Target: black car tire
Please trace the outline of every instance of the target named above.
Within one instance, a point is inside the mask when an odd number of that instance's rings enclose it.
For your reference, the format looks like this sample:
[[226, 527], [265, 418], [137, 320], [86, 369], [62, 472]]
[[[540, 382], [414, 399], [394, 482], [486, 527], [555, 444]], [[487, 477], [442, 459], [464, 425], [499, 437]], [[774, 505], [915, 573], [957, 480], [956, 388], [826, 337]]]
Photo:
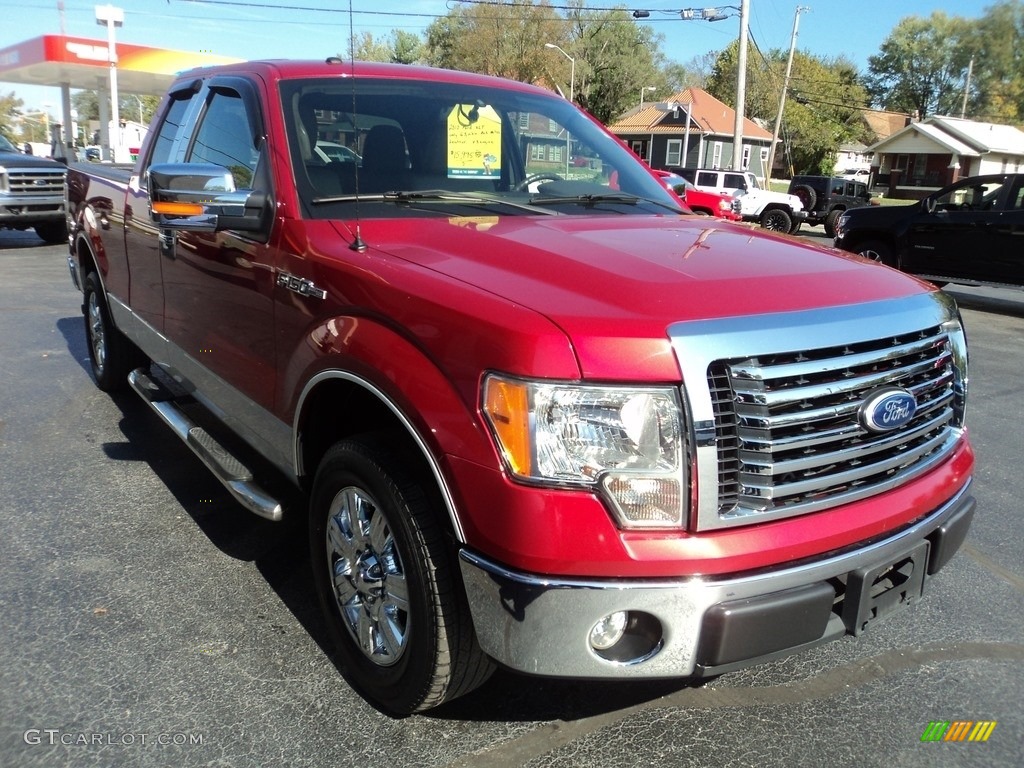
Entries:
[[844, 211], [840, 209], [835, 209], [829, 212], [824, 222], [824, 228], [826, 236], [830, 238], [835, 238], [837, 229], [836, 227], [838, 219]]
[[314, 579], [330, 635], [338, 652], [340, 668], [352, 685], [376, 705], [392, 713], [404, 715], [430, 708], [466, 693], [485, 682], [495, 667], [478, 646], [461, 581], [457, 558], [442, 518], [443, 506], [426, 475], [412, 471], [417, 464], [390, 447], [395, 442], [382, 435], [365, 435], [338, 442], [326, 453], [317, 470], [310, 501], [309, 542]]
[[817, 192], [811, 187], [807, 185], [796, 185], [789, 193], [800, 199], [805, 211], [812, 212], [817, 201]]
[[65, 221], [61, 221], [46, 222], [35, 224], [33, 227], [37, 235], [48, 244], [55, 244], [66, 243], [68, 239]]
[[147, 365], [148, 361], [144, 354], [113, 325], [100, 281], [96, 271], [87, 273], [84, 283], [83, 313], [92, 374], [98, 388], [106, 392], [115, 392], [128, 388], [127, 376], [133, 369]]
[[876, 240], [871, 241], [867, 241], [856, 247], [855, 252], [865, 258], [897, 269], [899, 265], [894, 249], [889, 244]]
[[790, 215], [786, 210], [779, 208], [775, 208], [763, 212], [760, 219], [760, 223], [763, 228], [772, 231], [787, 233], [792, 229], [792, 219]]

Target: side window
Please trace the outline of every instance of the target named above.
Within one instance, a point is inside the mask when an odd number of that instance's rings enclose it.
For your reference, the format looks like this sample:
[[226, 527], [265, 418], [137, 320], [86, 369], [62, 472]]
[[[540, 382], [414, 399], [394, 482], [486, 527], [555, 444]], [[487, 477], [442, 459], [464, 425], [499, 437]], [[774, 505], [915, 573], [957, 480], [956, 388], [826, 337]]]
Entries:
[[745, 177], [741, 174], [725, 174], [723, 186], [728, 189], [746, 189], [747, 187]]
[[666, 160], [666, 164], [670, 166], [677, 166], [681, 165], [682, 140], [677, 139], [671, 139], [667, 141]]
[[717, 173], [699, 172], [697, 176], [696, 184], [701, 186], [710, 187], [718, 187]]
[[[148, 163], [150, 165], [173, 162], [175, 158], [171, 156], [175, 140], [178, 134], [194, 93], [193, 91], [187, 91], [179, 98], [175, 96], [169, 105], [153, 144]], [[145, 185], [147, 177], [144, 173], [140, 182]]]
[[251, 189], [259, 154], [253, 146], [253, 129], [241, 99], [236, 93], [215, 92], [212, 97], [198, 130], [188, 161], [192, 163], [209, 163], [225, 167], [231, 171], [237, 189]]

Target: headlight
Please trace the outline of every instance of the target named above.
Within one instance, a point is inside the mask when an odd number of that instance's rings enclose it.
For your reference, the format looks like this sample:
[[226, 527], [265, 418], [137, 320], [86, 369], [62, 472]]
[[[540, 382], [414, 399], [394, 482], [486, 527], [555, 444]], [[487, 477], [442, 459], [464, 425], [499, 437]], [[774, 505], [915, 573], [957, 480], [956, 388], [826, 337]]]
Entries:
[[957, 318], [943, 322], [943, 328], [948, 335], [955, 373], [954, 390], [954, 401], [953, 405], [956, 423], [960, 426], [965, 425], [969, 381], [968, 366], [968, 352], [966, 336], [959, 310], [957, 310]]
[[533, 381], [490, 375], [484, 382], [483, 409], [509, 471], [523, 481], [553, 485], [585, 487], [599, 492], [609, 503], [620, 524], [625, 527], [671, 527], [683, 525], [685, 505], [681, 410], [677, 391], [673, 388], [609, 387]]
[[846, 227], [848, 220], [848, 216], [845, 214], [843, 214], [838, 217], [835, 228], [835, 238], [837, 239], [841, 238]]

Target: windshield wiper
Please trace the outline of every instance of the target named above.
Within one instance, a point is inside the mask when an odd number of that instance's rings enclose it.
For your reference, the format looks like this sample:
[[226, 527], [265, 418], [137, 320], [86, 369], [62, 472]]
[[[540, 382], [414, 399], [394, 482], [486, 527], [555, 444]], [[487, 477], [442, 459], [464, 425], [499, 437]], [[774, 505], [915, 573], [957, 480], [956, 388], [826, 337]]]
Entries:
[[539, 206], [569, 204], [576, 204], [588, 207], [593, 207], [599, 204], [605, 203], [633, 205], [643, 202], [661, 207], [677, 213], [684, 212], [677, 207], [657, 200], [627, 193], [605, 193], [603, 194], [584, 194], [572, 196], [535, 196], [530, 199], [530, 205]]
[[354, 202], [428, 203], [433, 202], [491, 206], [504, 206], [533, 214], [541, 212], [547, 215], [557, 215], [556, 211], [538, 211], [529, 205], [475, 193], [457, 193], [439, 189], [432, 190], [398, 190], [375, 194], [353, 194], [314, 198], [311, 202], [315, 204]]

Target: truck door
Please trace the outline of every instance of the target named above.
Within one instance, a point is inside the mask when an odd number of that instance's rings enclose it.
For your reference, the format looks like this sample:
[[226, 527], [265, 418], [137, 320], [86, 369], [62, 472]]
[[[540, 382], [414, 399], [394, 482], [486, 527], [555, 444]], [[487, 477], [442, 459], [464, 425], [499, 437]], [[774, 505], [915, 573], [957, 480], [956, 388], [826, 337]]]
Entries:
[[[164, 333], [172, 343], [171, 352], [179, 358], [168, 362], [226, 411], [246, 414], [252, 402], [270, 410], [275, 392], [275, 363], [273, 290], [274, 278], [272, 249], [266, 244], [270, 232], [226, 232], [161, 232], [164, 303]], [[262, 132], [263, 118], [253, 84], [238, 77], [213, 78], [200, 94], [202, 109], [183, 156], [185, 163], [212, 163], [230, 170], [237, 190], [259, 189], [270, 192], [268, 159]]]
[[994, 219], [989, 226], [993, 246], [990, 260], [986, 267], [986, 279], [991, 282], [1001, 283], [1020, 287], [1024, 286], [1024, 175], [1017, 176], [1007, 198], [1005, 207]]
[[176, 161], [175, 149], [179, 134], [190, 108], [194, 108], [195, 89], [187, 87], [170, 94], [169, 99], [153, 128], [157, 133], [148, 150], [148, 157], [142, 165], [143, 172], [130, 178], [125, 200], [125, 241], [130, 285], [129, 290], [130, 304], [134, 313], [157, 331], [163, 331], [164, 304], [160, 250], [160, 234], [149, 214], [149, 193], [145, 170], [151, 165]]
[[932, 212], [923, 209], [916, 214], [908, 234], [908, 245], [905, 256], [907, 270], [915, 274], [943, 278], [971, 280], [986, 279], [992, 257], [989, 253], [994, 245], [994, 231], [991, 226], [1000, 217], [1005, 177], [993, 176], [968, 179], [952, 187], [936, 199]]

